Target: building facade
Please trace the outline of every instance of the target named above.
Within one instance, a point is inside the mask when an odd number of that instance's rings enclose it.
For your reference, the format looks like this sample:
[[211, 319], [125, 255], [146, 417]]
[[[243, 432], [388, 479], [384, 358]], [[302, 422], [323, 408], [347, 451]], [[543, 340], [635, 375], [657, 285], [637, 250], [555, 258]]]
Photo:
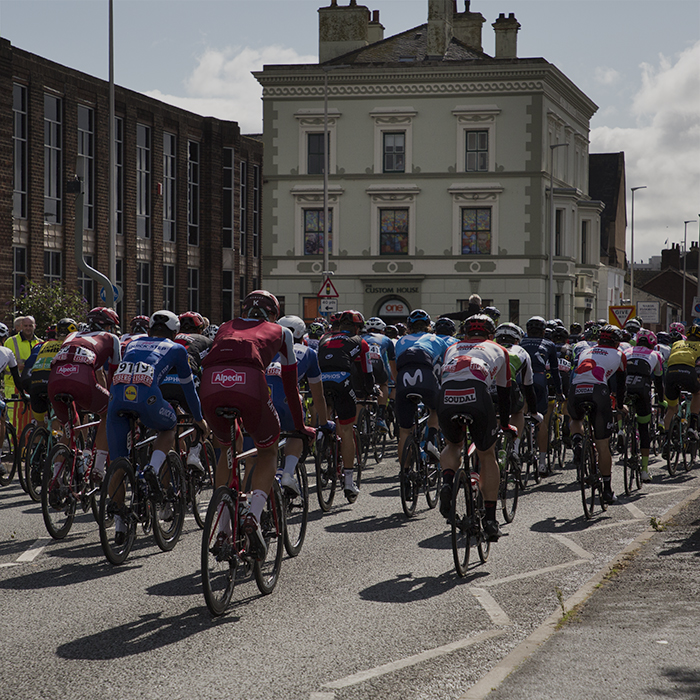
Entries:
[[[313, 318], [323, 271], [325, 123], [328, 118], [328, 187], [330, 268], [341, 308], [354, 308], [395, 321], [418, 306], [435, 315], [460, 309], [473, 292], [500, 308], [503, 318], [523, 323], [532, 314], [550, 313], [568, 322], [595, 316], [600, 283], [600, 214], [604, 206], [588, 195], [589, 121], [598, 107], [554, 66], [541, 58], [517, 58], [517, 34], [520, 26], [515, 17], [502, 15], [492, 24], [497, 38], [494, 58], [483, 53], [481, 42], [483, 16], [467, 6], [459, 13], [453, 0], [428, 0], [428, 22], [384, 40], [378, 13], [352, 2], [342, 7], [335, 1], [319, 10], [319, 65], [269, 65], [255, 75], [263, 87], [265, 165], [264, 277], [267, 288], [285, 298], [287, 311]], [[554, 219], [550, 227], [550, 173], [553, 179]]]
[[[115, 87], [116, 221], [117, 284], [124, 290], [118, 309], [123, 326], [132, 316], [166, 308], [179, 312], [194, 308], [217, 324], [233, 316], [242, 297], [260, 282], [262, 210], [262, 141], [242, 136], [237, 123], [196, 115], [123, 88]], [[83, 255], [88, 265], [108, 275], [109, 233], [109, 83], [13, 47], [9, 41], [0, 38], [0, 300], [11, 317], [11, 298], [20, 294], [26, 280], [63, 280], [68, 287], [79, 287], [90, 305], [101, 304], [96, 283], [79, 273], [75, 260], [75, 195], [67, 193], [66, 185], [80, 171], [84, 196], [83, 219]]]

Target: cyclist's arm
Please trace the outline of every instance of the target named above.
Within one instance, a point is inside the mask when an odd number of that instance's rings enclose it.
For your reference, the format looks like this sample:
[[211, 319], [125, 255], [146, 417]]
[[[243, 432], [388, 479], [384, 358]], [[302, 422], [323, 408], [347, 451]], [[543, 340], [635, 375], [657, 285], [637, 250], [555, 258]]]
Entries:
[[328, 421], [328, 414], [323, 389], [323, 384], [321, 380], [313, 381], [309, 378], [309, 388], [313, 402], [313, 404], [318, 414], [319, 425], [325, 425]]
[[558, 367], [559, 360], [556, 348], [553, 344], [550, 350], [549, 357], [550, 371], [553, 382], [554, 389], [556, 394], [559, 395], [562, 393], [561, 383], [561, 379]]
[[175, 352], [175, 364], [179, 380], [188, 405], [196, 422], [202, 422], [202, 416], [201, 405], [199, 397], [194, 386], [194, 382], [187, 351], [183, 346], [177, 344]]
[[497, 391], [500, 422], [502, 427], [508, 427], [510, 420], [510, 414], [511, 406], [510, 397], [511, 393], [510, 388], [511, 381], [510, 362], [510, 358], [507, 350], [496, 345], [502, 350], [503, 354], [501, 365], [496, 374], [495, 380], [497, 385]]
[[374, 386], [375, 382], [373, 372], [372, 363], [369, 354], [369, 346], [365, 340], [361, 339], [360, 344], [360, 353], [358, 357], [358, 361], [360, 364], [365, 384], [364, 390], [367, 394], [371, 394], [374, 390]]
[[282, 333], [281, 342], [281, 346], [279, 349], [279, 358], [281, 366], [281, 378], [288, 405], [293, 421], [296, 430], [304, 432], [305, 428], [301, 400], [298, 389], [298, 377], [296, 356], [293, 347], [293, 337], [291, 331], [287, 328], [279, 327]]

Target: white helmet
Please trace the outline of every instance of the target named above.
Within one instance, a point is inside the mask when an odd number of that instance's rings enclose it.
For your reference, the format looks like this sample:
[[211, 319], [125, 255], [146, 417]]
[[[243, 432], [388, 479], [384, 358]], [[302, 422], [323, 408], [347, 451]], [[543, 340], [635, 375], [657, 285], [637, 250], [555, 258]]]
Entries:
[[365, 328], [369, 331], [374, 331], [382, 333], [386, 327], [386, 323], [382, 319], [378, 317], [370, 317], [365, 323]]
[[164, 325], [167, 329], [176, 334], [180, 331], [180, 322], [178, 316], [169, 310], [161, 310], [156, 312], [150, 317], [149, 328], [152, 328], [157, 325]]
[[286, 315], [278, 320], [278, 324], [291, 330], [295, 340], [301, 340], [303, 337], [306, 330], [306, 325], [302, 319], [297, 316], [291, 315]]
[[210, 324], [207, 328], [202, 331], [202, 335], [212, 340], [214, 339], [219, 329], [219, 325]]
[[4, 339], [8, 337], [9, 337], [9, 328], [4, 323], [0, 323], [0, 339]]

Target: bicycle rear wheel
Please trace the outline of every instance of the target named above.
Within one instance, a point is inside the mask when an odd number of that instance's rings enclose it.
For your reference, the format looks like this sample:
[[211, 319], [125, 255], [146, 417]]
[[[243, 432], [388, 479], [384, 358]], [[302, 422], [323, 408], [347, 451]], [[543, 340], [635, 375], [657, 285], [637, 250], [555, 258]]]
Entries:
[[18, 461], [17, 438], [14, 426], [6, 420], [5, 425], [5, 437], [1, 449], [0, 459], [5, 470], [4, 476], [0, 476], [0, 486], [7, 486], [11, 481], [17, 468]]
[[43, 427], [37, 427], [32, 433], [26, 453], [26, 457], [24, 466], [25, 474], [25, 483], [27, 487], [27, 492], [34, 502], [40, 502], [41, 498], [41, 494], [43, 471], [46, 460], [49, 450], [49, 444], [50, 438], [48, 430]]
[[669, 473], [672, 477], [676, 475], [679, 462], [683, 453], [682, 427], [679, 419], [674, 416], [668, 435], [668, 447], [667, 468]]
[[509, 446], [506, 457], [506, 464], [501, 470], [501, 478], [499, 488], [499, 495], [504, 519], [507, 523], [511, 523], [514, 519], [518, 503], [520, 483], [520, 470], [518, 465], [514, 458], [515, 456], [512, 451], [512, 446]]
[[255, 560], [253, 567], [253, 571], [258, 588], [264, 596], [272, 593], [278, 581], [284, 549], [284, 535], [285, 529], [283, 497], [278, 482], [274, 479], [272, 491], [268, 498], [266, 506], [261, 515], [260, 525], [267, 547], [267, 553], [264, 561]]
[[533, 465], [533, 459], [534, 449], [532, 435], [532, 431], [529, 425], [526, 424], [519, 447], [519, 452], [521, 463], [521, 477], [520, 479], [522, 488], [526, 488], [528, 485]]
[[585, 518], [590, 519], [593, 515], [595, 504], [596, 489], [598, 476], [595, 461], [595, 455], [592, 443], [589, 438], [585, 437], [583, 441], [581, 453], [581, 478], [580, 483], [583, 509]]
[[455, 475], [453, 483], [452, 504], [450, 516], [451, 526], [451, 539], [453, 556], [457, 574], [461, 577], [466, 576], [470, 554], [471, 535], [474, 512], [474, 505], [471, 494], [471, 489], [469, 477], [464, 469], [460, 468]]
[[336, 488], [338, 451], [335, 434], [322, 433], [316, 445], [315, 465], [317, 498], [322, 511], [326, 512], [330, 511], [333, 501]]
[[232, 524], [236, 522], [236, 509], [235, 494], [227, 487], [223, 486], [216, 489], [210, 500], [202, 533], [201, 554], [201, 573], [204, 597], [208, 608], [213, 615], [218, 616], [223, 614], [231, 599], [239, 570], [239, 558], [230, 533]]
[[439, 462], [433, 462], [428, 458], [424, 464], [424, 470], [423, 485], [425, 492], [426, 500], [429, 508], [434, 509], [437, 504], [441, 485], [441, 466]]
[[403, 512], [407, 517], [411, 517], [415, 514], [419, 493], [419, 482], [420, 456], [418, 446], [412, 438], [408, 438], [404, 446], [401, 462], [399, 476], [400, 495]]
[[[74, 521], [76, 509], [76, 500], [73, 494], [78, 490], [73, 465], [75, 456], [66, 445], [58, 444], [52, 450], [44, 468], [41, 493], [42, 513], [46, 528], [51, 537], [58, 540], [65, 538], [69, 531]], [[56, 467], [54, 475], [54, 465], [61, 465]]]
[[171, 551], [175, 546], [181, 534], [187, 507], [186, 500], [186, 490], [184, 470], [179, 455], [173, 451], [170, 451], [160, 469], [159, 476], [163, 492], [163, 502], [154, 504], [154, 513], [153, 534], [158, 547], [163, 551]]
[[285, 511], [285, 520], [284, 545], [289, 556], [295, 557], [300, 553], [305, 537], [307, 527], [309, 502], [308, 480], [304, 461], [300, 459], [295, 468], [295, 477], [301, 491], [299, 495], [289, 489], [282, 489], [282, 493]]
[[[372, 427], [371, 422], [371, 417], [368, 409], [363, 407], [360, 411], [355, 426], [358, 444], [356, 451], [357, 453], [358, 471], [365, 467], [369, 453], [372, 436], [371, 431]], [[356, 484], [359, 486], [359, 482]]]
[[472, 496], [475, 503], [475, 511], [480, 525], [477, 537], [477, 548], [480, 560], [483, 563], [487, 562], [490, 552], [491, 543], [486, 534], [485, 529], [485, 509], [482, 495], [477, 485], [476, 494]]
[[18, 440], [18, 445], [15, 463], [20, 485], [24, 492], [27, 493], [27, 488], [25, 478], [25, 472], [24, 468], [28, 445], [32, 434], [37, 427], [36, 423], [29, 423], [23, 429]]
[[373, 443], [374, 457], [375, 460], [378, 464], [383, 458], [386, 450], [387, 436], [387, 432], [378, 432], [373, 436], [372, 443]]
[[209, 504], [213, 495], [214, 489], [214, 476], [216, 468], [216, 457], [214, 448], [212, 444], [209, 440], [205, 440], [203, 444], [203, 448], [201, 452], [201, 462], [205, 471], [192, 470], [190, 474], [190, 497], [192, 504], [194, 518], [199, 528], [203, 529]]
[[136, 510], [139, 505], [145, 507], [145, 503], [139, 503], [135, 473], [128, 458], [119, 458], [110, 464], [106, 472], [100, 496], [98, 523], [101, 544], [106, 557], [114, 566], [124, 562], [132, 549], [136, 535], [136, 526], [138, 521]]

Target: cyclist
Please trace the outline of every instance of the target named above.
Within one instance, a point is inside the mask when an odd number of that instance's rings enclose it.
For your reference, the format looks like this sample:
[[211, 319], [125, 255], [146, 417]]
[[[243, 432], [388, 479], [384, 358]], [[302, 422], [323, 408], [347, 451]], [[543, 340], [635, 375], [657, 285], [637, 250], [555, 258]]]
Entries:
[[[328, 420], [328, 415], [316, 350], [302, 343], [306, 326], [301, 318], [289, 315], [279, 319], [278, 324], [292, 332], [294, 339], [294, 353], [296, 357], [298, 382], [306, 381], [308, 385], [321, 429], [332, 432], [335, 428], [335, 424]], [[278, 353], [266, 369], [266, 378], [274, 405], [279, 417], [282, 432], [290, 432], [294, 430], [294, 423], [289, 409], [282, 379], [282, 366]], [[295, 470], [303, 449], [303, 441], [299, 438], [288, 438], [285, 447], [284, 465], [277, 473], [281, 486], [292, 490], [296, 495], [300, 495], [301, 491], [295, 477]]]
[[631, 346], [634, 346], [636, 342], [636, 336], [638, 332], [642, 329], [642, 324], [635, 318], [630, 318], [624, 325], [624, 329], [631, 336], [630, 339], [626, 340]]
[[444, 482], [440, 494], [440, 513], [448, 518], [451, 508], [453, 478], [459, 465], [464, 437], [462, 428], [451, 419], [457, 414], [471, 415], [470, 434], [475, 445], [480, 465], [480, 487], [484, 500], [485, 512], [485, 533], [490, 541], [497, 542], [501, 533], [496, 517], [496, 505], [500, 480], [500, 473], [494, 449], [498, 434], [496, 411], [489, 393], [490, 385], [496, 383], [501, 427], [517, 437], [517, 429], [509, 424], [510, 412], [510, 359], [507, 350], [493, 341], [495, 325], [490, 317], [484, 314], [477, 314], [464, 320], [465, 339], [447, 348], [442, 369], [442, 381], [438, 413], [440, 426], [446, 442], [440, 458]]
[[592, 418], [599, 470], [603, 480], [603, 497], [608, 504], [616, 503], [617, 499], [612, 489], [611, 482], [612, 459], [609, 442], [614, 426], [611, 396], [611, 384], [615, 378], [617, 405], [622, 413], [627, 413], [624, 405], [626, 369], [626, 356], [618, 349], [621, 334], [619, 329], [611, 325], [605, 325], [600, 330], [598, 345], [582, 352], [572, 376], [571, 385], [567, 406], [571, 418], [570, 425], [575, 464], [580, 464], [584, 413], [581, 405], [585, 402], [592, 402], [595, 406]]
[[398, 339], [398, 328], [394, 325], [387, 325], [383, 333], [388, 337], [395, 343]]
[[408, 394], [420, 394], [426, 407], [429, 409], [426, 451], [435, 462], [440, 460], [439, 442], [437, 436], [439, 425], [437, 410], [438, 406], [440, 369], [447, 349], [452, 343], [452, 339], [445, 336], [438, 336], [430, 332], [431, 317], [422, 309], [415, 309], [408, 317], [408, 334], [399, 339], [396, 346], [398, 377], [395, 403], [396, 414], [400, 429], [399, 434], [398, 453], [400, 462], [405, 442], [410, 434], [414, 419], [414, 405], [407, 399]]
[[[173, 341], [180, 327], [178, 316], [167, 310], [159, 310], [151, 316], [149, 322], [149, 335], [133, 339], [113, 376], [108, 415], [108, 431], [110, 455], [113, 460], [129, 455], [127, 441], [130, 427], [128, 418], [118, 415], [122, 410], [135, 411], [145, 426], [158, 432], [148, 465], [143, 474], [158, 501], [162, 496], [162, 486], [159, 474], [168, 452], [174, 446], [176, 415], [171, 405], [165, 400], [161, 391], [161, 382], [171, 368], [176, 367], [182, 389], [195, 421], [206, 435], [209, 429], [202, 417], [201, 406], [194, 385], [192, 374], [185, 349]], [[121, 545], [128, 526], [115, 515], [115, 542]]]
[[308, 334], [305, 338], [306, 344], [311, 348], [316, 351], [318, 347], [321, 338], [326, 331], [328, 324], [322, 319], [316, 319], [308, 326]]
[[[21, 395], [26, 401], [26, 396], [25, 392], [20, 390], [22, 384], [15, 355], [8, 347], [0, 345], [0, 375], [2, 375], [6, 369], [10, 370], [14, 384], [17, 388], [17, 392], [21, 391]], [[5, 424], [7, 417], [7, 406], [5, 400], [0, 397], [0, 446], [4, 443], [6, 429]], [[0, 344], [4, 344], [5, 340], [9, 337], [9, 329], [4, 323], [0, 323]], [[0, 461], [0, 476], [5, 476], [7, 472], [3, 464]]]
[[647, 483], [652, 479], [648, 467], [651, 438], [649, 430], [652, 409], [651, 396], [651, 386], [653, 378], [657, 403], [661, 400], [663, 393], [663, 359], [659, 353], [655, 351], [657, 340], [656, 336], [651, 330], [641, 329], [636, 334], [636, 346], [624, 351], [627, 361], [626, 394], [637, 396], [637, 421], [641, 448], [642, 480]]
[[129, 342], [137, 337], [147, 336], [149, 331], [149, 326], [150, 320], [148, 316], [142, 315], [136, 315], [130, 322], [130, 331], [128, 334], [124, 334], [120, 337], [121, 351], [123, 355]]
[[669, 325], [668, 333], [669, 332], [673, 341], [674, 342], [686, 339], [686, 329], [685, 325], [681, 322], [674, 322]]
[[[241, 305], [242, 316], [226, 322], [220, 326], [211, 349], [202, 362], [203, 372], [200, 392], [205, 415], [220, 443], [226, 446], [230, 445], [230, 425], [227, 419], [215, 414], [218, 407], [237, 407], [240, 411], [243, 425], [253, 439], [257, 449], [257, 461], [254, 468], [247, 468], [244, 483], [245, 490], [250, 492], [246, 512], [242, 514], [241, 531], [247, 535], [259, 559], [265, 559], [267, 549], [259, 523], [275, 478], [280, 422], [271, 400], [265, 377], [265, 369], [279, 352], [280, 373], [294, 427], [313, 438], [315, 431], [305, 426], [297, 385], [297, 366], [292, 333], [275, 322], [279, 316], [280, 308], [276, 297], [265, 290], [255, 290], [246, 296]], [[215, 482], [216, 487], [228, 484], [229, 479], [227, 451], [222, 450], [217, 466]], [[230, 525], [223, 516], [218, 537], [224, 539], [230, 535]]]
[[527, 351], [531, 358], [535, 391], [537, 399], [537, 411], [546, 417], [537, 434], [539, 457], [538, 471], [543, 475], [547, 473], [546, 460], [546, 455], [548, 444], [548, 427], [555, 401], [548, 402], [549, 395], [547, 374], [550, 374], [551, 392], [555, 398], [562, 399], [561, 380], [559, 370], [559, 361], [554, 343], [545, 337], [546, 320], [540, 316], [534, 316], [527, 321], [526, 326], [527, 336], [522, 340], [520, 345]]
[[[668, 433], [672, 419], [676, 415], [681, 390], [687, 391], [692, 394], [688, 431], [688, 437], [692, 440], [698, 440], [698, 414], [700, 410], [700, 382], [698, 378], [698, 360], [700, 356], [700, 319], [696, 319], [687, 331], [688, 335], [687, 340], [681, 340], [674, 342], [669, 356], [665, 384], [665, 397], [668, 404], [664, 419], [664, 426], [666, 437], [664, 452], [665, 459], [668, 452]], [[681, 324], [670, 324], [672, 326]]]
[[493, 306], [486, 306], [482, 312], [490, 317], [493, 321], [495, 326], [498, 326], [501, 313], [497, 307]]
[[[52, 361], [48, 384], [48, 394], [57, 419], [64, 425], [69, 419], [69, 406], [55, 398], [59, 394], [71, 394], [77, 408], [100, 415], [100, 420], [94, 442], [95, 453], [94, 472], [98, 477], [103, 477], [108, 453], [108, 445], [106, 419], [110, 395], [109, 388], [113, 373], [119, 364], [121, 356], [119, 338], [114, 334], [120, 321], [117, 313], [109, 307], [95, 307], [87, 314], [88, 332], [72, 332], [66, 339]], [[76, 424], [80, 422], [76, 413], [72, 418]]]
[[569, 338], [568, 343], [572, 346], [578, 342], [583, 339], [583, 329], [580, 323], [575, 322], [570, 325], [569, 332]]
[[664, 331], [661, 331], [656, 334], [657, 342], [656, 350], [662, 357], [664, 361], [664, 372], [667, 366], [668, 359], [670, 355], [672, 342], [670, 334]]
[[388, 432], [386, 421], [386, 408], [389, 397], [389, 381], [393, 382], [396, 375], [396, 357], [394, 343], [383, 334], [386, 324], [380, 317], [371, 317], [366, 322], [361, 336], [367, 343], [369, 347], [369, 356], [373, 369], [374, 379], [379, 388], [377, 424], [380, 431]]
[[452, 343], [457, 342], [457, 338], [455, 338], [456, 330], [456, 323], [450, 318], [442, 316], [434, 323], [433, 332], [438, 336], [446, 338]]
[[358, 335], [364, 324], [364, 318], [360, 312], [352, 310], [342, 312], [338, 321], [339, 329], [324, 336], [320, 341], [318, 355], [325, 392], [331, 395], [335, 406], [337, 421], [336, 426], [341, 442], [340, 446], [345, 472], [345, 496], [352, 503], [360, 492], [353, 479], [353, 467], [355, 456], [353, 429], [358, 414], [357, 397], [361, 394], [372, 394], [374, 390], [374, 377], [369, 355], [369, 345]]
[[187, 334], [202, 334], [208, 325], [206, 324], [203, 316], [197, 312], [193, 311], [188, 311], [179, 315], [180, 327], [180, 333]]

